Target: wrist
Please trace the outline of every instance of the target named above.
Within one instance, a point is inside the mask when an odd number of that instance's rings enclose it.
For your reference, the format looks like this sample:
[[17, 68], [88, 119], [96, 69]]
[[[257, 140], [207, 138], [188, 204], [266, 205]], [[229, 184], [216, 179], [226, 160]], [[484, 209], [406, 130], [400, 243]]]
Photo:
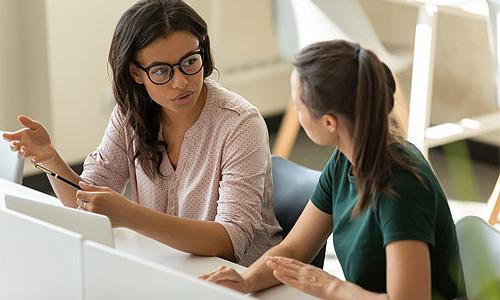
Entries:
[[323, 299], [335, 299], [335, 295], [339, 295], [339, 294], [342, 289], [343, 284], [344, 286], [345, 281], [343, 281], [336, 279], [337, 280], [332, 280], [329, 284], [325, 286], [324, 295]]
[[249, 293], [256, 292], [257, 290], [257, 289], [254, 283], [256, 282], [251, 278], [246, 270], [245, 272], [241, 274], [243, 281], [243, 288], [242, 292], [245, 293]]
[[141, 218], [142, 213], [141, 212], [142, 207], [136, 203], [129, 200], [130, 202], [126, 207], [125, 218], [124, 222], [125, 227], [127, 227], [135, 231], [136, 231], [140, 230]]
[[64, 164], [64, 161], [55, 148], [51, 145], [49, 148], [47, 158], [46, 160], [38, 162], [49, 168], [53, 168], [57, 167], [59, 163], [63, 162]]

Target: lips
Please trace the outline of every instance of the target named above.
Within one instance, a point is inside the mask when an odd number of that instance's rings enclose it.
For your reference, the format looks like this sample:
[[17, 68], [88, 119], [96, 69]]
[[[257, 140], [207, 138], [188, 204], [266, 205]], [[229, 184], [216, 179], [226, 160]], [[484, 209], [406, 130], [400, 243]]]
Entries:
[[179, 95], [172, 100], [174, 101], [179, 100], [183, 100], [183, 99], [188, 97], [194, 93], [191, 91], [187, 92], [186, 92]]

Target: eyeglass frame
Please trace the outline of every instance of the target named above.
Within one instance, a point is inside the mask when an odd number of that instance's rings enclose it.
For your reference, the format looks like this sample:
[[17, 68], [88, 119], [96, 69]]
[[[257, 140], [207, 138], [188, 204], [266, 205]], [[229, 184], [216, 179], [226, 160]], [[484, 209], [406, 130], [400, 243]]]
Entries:
[[[175, 71], [175, 67], [178, 66], [180, 71], [185, 75], [191, 76], [199, 73], [203, 69], [204, 65], [204, 52], [201, 48], [193, 52], [187, 54], [180, 58], [178, 62], [174, 64], [170, 64], [165, 62], [154, 63], [146, 67], [141, 66], [137, 61], [133, 61], [133, 63], [136, 67], [145, 72], [151, 82], [156, 85], [163, 85], [169, 82], [173, 78]], [[169, 79], [162, 83], [158, 83], [152, 80], [149, 71], [154, 67], [158, 66], [160, 65], [165, 65], [169, 66], [172, 70], [171, 74]], [[202, 63], [200, 69], [194, 73], [190, 74], [185, 72], [181, 66], [183, 61], [187, 58], [198, 53], [201, 57]]]

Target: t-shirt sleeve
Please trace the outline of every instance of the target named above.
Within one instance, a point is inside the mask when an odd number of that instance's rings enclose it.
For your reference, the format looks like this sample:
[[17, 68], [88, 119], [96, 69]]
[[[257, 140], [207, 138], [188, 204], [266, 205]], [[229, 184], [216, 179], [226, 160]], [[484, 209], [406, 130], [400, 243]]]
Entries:
[[334, 166], [337, 161], [338, 155], [338, 150], [336, 150], [331, 157], [324, 168], [311, 198], [312, 203], [319, 209], [325, 213], [332, 214], [333, 184], [333, 178]]
[[401, 171], [393, 173], [394, 183], [392, 187], [397, 196], [382, 194], [378, 200], [377, 205], [377, 216], [379, 220], [383, 236], [384, 247], [391, 242], [402, 240], [416, 240], [424, 242], [431, 246], [435, 246], [435, 228], [436, 200], [433, 187], [427, 182], [425, 186], [413, 175], [405, 171]]
[[111, 117], [101, 142], [97, 149], [88, 155], [84, 162], [84, 169], [81, 175], [81, 178], [96, 185], [109, 187], [117, 192], [122, 193], [129, 177], [128, 161], [127, 157], [126, 142], [124, 131], [122, 118], [118, 108], [116, 106], [111, 115]]

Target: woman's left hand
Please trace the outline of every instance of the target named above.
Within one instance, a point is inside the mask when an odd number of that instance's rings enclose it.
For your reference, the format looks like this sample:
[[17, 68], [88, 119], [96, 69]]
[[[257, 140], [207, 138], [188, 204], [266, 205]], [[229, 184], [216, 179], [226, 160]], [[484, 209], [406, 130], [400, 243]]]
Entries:
[[137, 205], [120, 194], [107, 187], [102, 187], [93, 185], [80, 181], [79, 184], [82, 190], [77, 191], [76, 196], [79, 208], [87, 211], [105, 215], [110, 218], [113, 227], [126, 227], [131, 221], [134, 210]]
[[274, 277], [286, 285], [296, 288], [306, 293], [319, 298], [324, 299], [330, 298], [335, 287], [341, 280], [330, 274], [312, 265], [306, 264], [294, 259], [275, 256], [273, 257], [268, 257], [266, 263], [273, 271]]

